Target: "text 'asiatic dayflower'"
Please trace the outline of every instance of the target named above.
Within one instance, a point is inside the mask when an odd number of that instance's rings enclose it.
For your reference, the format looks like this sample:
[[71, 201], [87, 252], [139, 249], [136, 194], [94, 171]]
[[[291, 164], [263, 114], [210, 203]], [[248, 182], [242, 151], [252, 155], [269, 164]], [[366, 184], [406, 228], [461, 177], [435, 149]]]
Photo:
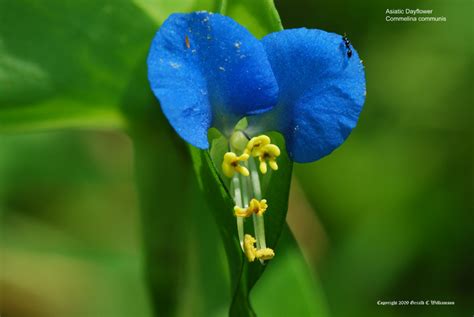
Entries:
[[[278, 170], [278, 158], [281, 154], [281, 150], [266, 133], [270, 131], [277, 131], [283, 135], [289, 157], [296, 162], [311, 162], [326, 156], [343, 143], [355, 126], [365, 100], [365, 80], [364, 69], [357, 53], [345, 36], [314, 29], [293, 29], [272, 33], [259, 40], [231, 18], [222, 15], [205, 12], [196, 12], [188, 14], [173, 14], [163, 24], [154, 37], [148, 56], [148, 74], [151, 87], [155, 95], [159, 100], [165, 116], [179, 135], [190, 144], [201, 149], [209, 149], [208, 130], [212, 127], [217, 128], [228, 140], [229, 150], [216, 165], [221, 167], [222, 174], [231, 179], [230, 188], [235, 204], [233, 212], [237, 220], [238, 235], [243, 251], [250, 262], [258, 259], [262, 262], [274, 257], [274, 251], [266, 246], [263, 217], [272, 204], [262, 197], [261, 178]], [[244, 221], [252, 217], [255, 237], [244, 232]], [[244, 128], [235, 126], [242, 118], [246, 118], [248, 125]]]

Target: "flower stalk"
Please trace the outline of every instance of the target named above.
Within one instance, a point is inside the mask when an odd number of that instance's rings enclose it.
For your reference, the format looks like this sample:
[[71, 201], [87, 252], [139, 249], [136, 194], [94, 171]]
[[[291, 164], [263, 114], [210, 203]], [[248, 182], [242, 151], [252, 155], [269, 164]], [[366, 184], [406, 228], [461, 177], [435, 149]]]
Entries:
[[[265, 249], [266, 247], [265, 232], [263, 215], [257, 215], [255, 212], [252, 216], [254, 225], [257, 249]], [[261, 200], [262, 198], [260, 183], [260, 181], [258, 173], [255, 162], [252, 157], [249, 161], [250, 172], [250, 176], [252, 184], [254, 196], [257, 200]]]
[[[237, 208], [239, 206], [243, 208], [242, 199], [241, 182], [238, 174], [234, 174], [232, 178], [231, 185], [231, 192], [233, 195], [233, 199], [236, 205]], [[244, 249], [244, 222], [242, 217], [237, 217], [237, 223], [238, 233], [240, 244], [243, 251]]]

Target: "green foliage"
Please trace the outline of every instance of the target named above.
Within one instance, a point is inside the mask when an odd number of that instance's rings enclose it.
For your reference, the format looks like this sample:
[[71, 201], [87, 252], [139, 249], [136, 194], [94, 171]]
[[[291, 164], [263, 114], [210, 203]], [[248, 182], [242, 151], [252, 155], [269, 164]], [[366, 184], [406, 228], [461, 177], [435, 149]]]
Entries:
[[129, 78], [138, 60], [146, 51], [146, 44], [153, 33], [154, 25], [141, 10], [128, 1], [96, 1], [87, 3], [58, 1], [1, 1], [0, 6], [0, 19], [3, 23], [0, 32], [0, 131], [5, 132], [71, 127], [122, 127], [125, 121], [119, 110], [121, 96], [126, 84], [125, 78]]
[[269, 33], [281, 30], [283, 29], [279, 15], [274, 5], [272, 0], [262, 0], [258, 1], [248, 0], [222, 0], [221, 13], [229, 16], [248, 28], [256, 37], [260, 38]]
[[[236, 242], [235, 221], [231, 214], [232, 203], [206, 152], [190, 151], [164, 120], [146, 82], [145, 58], [151, 38], [161, 22], [172, 12], [220, 9], [250, 29], [259, 38], [282, 27], [272, 1], [150, 0], [67, 1], [0, 0], [0, 133], [0, 227], [2, 316], [152, 316], [152, 305], [157, 315], [198, 316], [227, 316], [231, 303], [234, 314], [251, 315], [253, 309], [261, 316], [327, 316], [326, 299], [286, 227], [279, 236], [287, 202], [268, 188], [269, 204], [283, 209], [269, 210], [266, 225], [277, 255], [266, 268], [245, 262]], [[295, 172], [309, 198], [309, 209], [321, 219], [322, 230], [314, 247], [304, 244], [316, 236], [314, 229], [297, 238], [309, 254], [324, 260], [316, 264], [331, 311], [337, 316], [422, 316], [468, 315], [472, 309], [472, 257], [468, 251], [474, 238], [470, 222], [472, 211], [472, 47], [471, 2], [433, 2], [431, 10], [448, 18], [447, 24], [389, 24], [383, 21], [384, 3], [372, 0], [361, 6], [358, 0], [348, 0], [338, 7], [331, 1], [285, 0], [276, 1], [286, 27], [314, 27], [341, 34], [346, 32], [366, 64], [368, 98], [358, 126], [344, 145], [327, 158], [313, 164], [296, 165]], [[408, 310], [385, 309], [375, 305], [377, 300], [388, 298], [436, 298], [456, 301], [455, 307]], [[199, 179], [213, 206], [209, 207], [195, 184], [193, 167], [203, 171]], [[395, 0], [394, 7], [422, 6], [422, 1]], [[280, 171], [272, 175], [285, 179], [279, 186], [286, 186], [289, 176]], [[56, 130], [52, 132], [8, 135], [12, 132], [36, 132], [40, 130]], [[141, 204], [138, 212], [136, 186]], [[82, 128], [73, 132], [61, 128]]]
[[[294, 316], [323, 317], [329, 316], [325, 299], [319, 283], [312, 275], [306, 261], [302, 256], [293, 236], [287, 226], [284, 226], [280, 241], [278, 245], [278, 256], [274, 258], [262, 277], [258, 284], [255, 285], [252, 295], [252, 301], [257, 312], [262, 316], [277, 316], [275, 317]], [[281, 305], [282, 302], [286, 302], [289, 304]]]
[[213, 5], [208, 1], [185, 1], [107, 0], [83, 2], [71, 1], [42, 1], [21, 0], [17, 1], [0, 1], [0, 19], [3, 23], [0, 27], [0, 132], [21, 132], [76, 127], [85, 128], [124, 128], [128, 123], [120, 108], [122, 96], [137, 64], [147, 52], [150, 41], [158, 25], [172, 12], [200, 9], [213, 10]]

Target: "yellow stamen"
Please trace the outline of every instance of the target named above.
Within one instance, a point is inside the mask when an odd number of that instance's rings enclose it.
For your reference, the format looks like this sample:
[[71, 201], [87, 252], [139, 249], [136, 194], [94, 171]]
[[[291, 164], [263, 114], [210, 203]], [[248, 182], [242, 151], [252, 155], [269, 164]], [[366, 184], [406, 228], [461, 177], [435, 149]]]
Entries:
[[239, 156], [238, 156], [233, 152], [227, 152], [224, 156], [224, 158], [222, 164], [222, 170], [225, 176], [229, 177], [233, 176], [235, 172], [239, 173], [245, 176], [249, 176], [249, 172], [247, 168], [238, 164], [242, 161], [247, 161], [249, 157], [249, 155], [245, 153]]
[[256, 243], [256, 239], [250, 235], [248, 234], [246, 234], [244, 238], [244, 249], [245, 255], [246, 255], [249, 262], [253, 262], [255, 260], [257, 251], [254, 245]]
[[278, 171], [278, 166], [275, 159], [271, 159], [273, 160], [269, 160], [269, 162], [268, 162], [271, 168], [276, 171], [277, 169]]
[[237, 206], [235, 206], [234, 209], [234, 215], [237, 217], [249, 217], [251, 215], [251, 211], [249, 211], [249, 208], [244, 208]]
[[240, 217], [249, 217], [253, 214], [255, 214], [259, 216], [262, 216], [265, 212], [268, 207], [267, 200], [263, 199], [259, 201], [255, 199], [252, 199], [249, 204], [248, 208], [244, 208], [237, 206], [234, 207], [234, 212], [235, 216]]
[[256, 258], [263, 261], [272, 259], [275, 255], [274, 251], [270, 248], [266, 248], [257, 250], [255, 247], [256, 239], [247, 233], [244, 238], [244, 251], [247, 258], [249, 262], [253, 262]]
[[254, 256], [260, 260], [268, 260], [272, 259], [275, 255], [274, 251], [270, 248], [264, 248], [266, 249], [261, 249], [256, 251]]
[[276, 157], [280, 156], [281, 152], [278, 146], [274, 144], [271, 144], [271, 140], [268, 136], [264, 135], [260, 135], [251, 139], [247, 144], [244, 153], [259, 158], [260, 163], [259, 167], [262, 174], [266, 174], [268, 169], [267, 168], [267, 159], [268, 163], [273, 170], [277, 170], [278, 166], [276, 162]]
[[254, 156], [259, 156], [260, 154], [260, 149], [264, 146], [270, 144], [271, 141], [269, 137], [265, 135], [261, 135], [257, 137], [254, 137], [248, 141], [245, 151], [243, 152], [245, 153]]
[[273, 170], [278, 170], [278, 166], [276, 162], [276, 157], [280, 156], [281, 152], [278, 146], [273, 144], [269, 144], [265, 145], [259, 150], [260, 170], [262, 174], [266, 174], [267, 170], [267, 164], [266, 160], [268, 160], [268, 163]]
[[260, 158], [260, 163], [259, 167], [262, 174], [266, 174], [267, 172], [267, 163], [263, 160]]
[[262, 216], [265, 212], [268, 207], [267, 200], [265, 199], [260, 200], [262, 201], [255, 200], [257, 199], [252, 199], [249, 205], [250, 213], [254, 213], [258, 215], [258, 216]]

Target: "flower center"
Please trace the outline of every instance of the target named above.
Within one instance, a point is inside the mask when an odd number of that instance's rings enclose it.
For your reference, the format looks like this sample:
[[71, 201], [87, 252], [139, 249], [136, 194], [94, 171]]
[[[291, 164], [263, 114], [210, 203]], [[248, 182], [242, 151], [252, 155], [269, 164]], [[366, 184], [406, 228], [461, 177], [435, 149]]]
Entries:
[[[231, 178], [231, 192], [235, 203], [234, 214], [236, 217], [239, 240], [243, 251], [250, 263], [259, 258], [261, 263], [274, 257], [274, 251], [266, 246], [264, 220], [264, 214], [268, 207], [267, 200], [262, 198], [259, 172], [257, 168], [256, 159], [260, 161], [259, 168], [262, 178], [267, 172], [267, 160], [272, 170], [277, 170], [278, 166], [276, 160], [280, 153], [280, 149], [276, 145], [271, 143], [271, 139], [266, 135], [262, 135], [249, 139], [242, 131], [236, 131], [230, 138], [231, 151], [225, 153], [222, 163], [222, 170], [225, 176]], [[251, 235], [245, 233], [244, 220], [252, 216], [255, 238]]]

